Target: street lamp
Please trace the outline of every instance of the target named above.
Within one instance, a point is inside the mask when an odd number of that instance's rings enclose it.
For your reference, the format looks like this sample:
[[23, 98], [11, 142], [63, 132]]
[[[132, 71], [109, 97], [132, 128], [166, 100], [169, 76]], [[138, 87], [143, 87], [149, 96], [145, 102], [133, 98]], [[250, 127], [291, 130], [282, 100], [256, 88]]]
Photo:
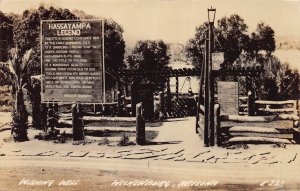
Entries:
[[215, 17], [216, 9], [214, 9], [211, 7], [212, 8], [208, 9], [208, 19], [209, 23], [214, 23]]
[[208, 19], [209, 23], [207, 36], [205, 44], [205, 73], [204, 84], [205, 90], [204, 95], [205, 118], [204, 123], [205, 121], [204, 130], [204, 145], [207, 146], [214, 146], [215, 142], [214, 141], [214, 131], [215, 133], [214, 126], [214, 77], [212, 73], [212, 55], [214, 47], [213, 48], [214, 42], [214, 36], [213, 31], [215, 16], [216, 10], [211, 7], [208, 11]]

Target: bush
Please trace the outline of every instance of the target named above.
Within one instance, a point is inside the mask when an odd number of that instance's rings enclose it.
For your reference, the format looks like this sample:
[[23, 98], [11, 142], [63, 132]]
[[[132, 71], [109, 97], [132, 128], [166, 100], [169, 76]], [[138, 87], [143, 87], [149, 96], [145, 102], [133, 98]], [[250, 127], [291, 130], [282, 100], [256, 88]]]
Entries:
[[59, 140], [60, 136], [59, 135], [59, 131], [57, 130], [53, 131], [52, 131], [40, 133], [39, 134], [34, 136], [35, 139], [48, 141], [49, 140]]
[[98, 145], [108, 145], [110, 143], [109, 139], [105, 137], [104, 139], [99, 141]]
[[129, 140], [129, 136], [124, 133], [123, 134], [123, 135], [119, 141], [118, 142], [118, 146], [127, 146], [135, 144], [134, 143], [130, 141]]

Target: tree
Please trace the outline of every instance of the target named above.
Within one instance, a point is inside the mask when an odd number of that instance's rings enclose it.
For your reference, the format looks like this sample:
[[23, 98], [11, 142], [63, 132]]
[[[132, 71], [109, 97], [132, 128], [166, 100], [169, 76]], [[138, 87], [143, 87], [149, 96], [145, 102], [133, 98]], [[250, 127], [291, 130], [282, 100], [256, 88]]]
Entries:
[[11, 50], [11, 56], [7, 62], [9, 67], [9, 75], [11, 76], [13, 89], [12, 87], [13, 97], [15, 98], [15, 102], [12, 114], [12, 135], [15, 141], [19, 141], [19, 142], [28, 140], [27, 134], [28, 122], [28, 113], [25, 107], [23, 93], [23, 89], [27, 84], [29, 75], [27, 73], [27, 68], [33, 60], [32, 61], [33, 50], [31, 49], [27, 51], [23, 54], [21, 53], [20, 49], [16, 48]]
[[278, 92], [279, 96], [277, 96], [283, 100], [290, 99], [298, 99], [300, 94], [300, 81], [299, 74], [298, 70], [293, 70], [290, 68], [288, 63], [285, 63], [280, 65], [280, 69], [276, 71], [276, 77], [275, 81], [279, 91]]
[[[246, 47], [249, 38], [247, 34], [247, 30], [248, 26], [245, 24], [243, 19], [238, 15], [234, 14], [229, 17], [224, 17], [217, 21], [217, 25], [214, 31], [215, 39], [215, 51], [223, 51], [225, 58], [225, 63], [232, 64], [239, 56]], [[206, 35], [208, 27], [208, 23], [204, 23], [196, 28], [196, 32], [194, 37], [187, 42], [186, 49], [186, 53], [189, 60], [197, 67], [203, 60], [203, 49], [205, 42]]]
[[[267, 54], [257, 53], [256, 56], [253, 56], [252, 53], [247, 52], [243, 52], [240, 56], [234, 63], [233, 65], [240, 66], [248, 67], [260, 65], [263, 66], [264, 70], [262, 74], [258, 77], [253, 78], [255, 83], [250, 85], [255, 87], [250, 91], [254, 91], [258, 99], [275, 100], [279, 100], [296, 99], [299, 95], [299, 74], [297, 70], [290, 69], [288, 63], [281, 63], [279, 59], [276, 56]], [[241, 87], [249, 85], [250, 84], [244, 81], [246, 80], [240, 77], [239, 82], [241, 82]], [[244, 93], [250, 90], [246, 88], [248, 90], [242, 90]]]
[[275, 42], [274, 34], [275, 34], [274, 30], [269, 26], [264, 24], [265, 23], [259, 23], [257, 27], [258, 39], [258, 46], [260, 50], [265, 50], [269, 56], [272, 52], [274, 52], [276, 47]]
[[156, 71], [160, 70], [164, 68], [168, 65], [169, 61], [169, 55], [168, 57], [167, 52], [168, 46], [162, 41], [155, 41], [148, 40], [144, 41], [138, 41], [135, 46], [131, 54], [128, 56], [127, 61], [129, 65], [129, 68], [134, 69], [138, 69], [148, 71]]
[[190, 39], [187, 43], [185, 47], [185, 50], [188, 61], [190, 61], [194, 66], [198, 66], [203, 63], [204, 57], [204, 47], [205, 41], [208, 25], [208, 23], [205, 23], [196, 28], [196, 32], [194, 38]]
[[[36, 54], [36, 63], [40, 63], [40, 20], [69, 20], [90, 19], [97, 18], [97, 17], [90, 15], [85, 14], [83, 11], [77, 11], [71, 12], [67, 9], [55, 8], [56, 7], [45, 8], [44, 6], [40, 6], [38, 9], [26, 10], [23, 12], [22, 19], [15, 25], [14, 30], [15, 35], [14, 38], [15, 43], [20, 47], [23, 53], [33, 47]], [[122, 35], [123, 31], [122, 27], [114, 21], [110, 19], [104, 19], [105, 23], [104, 29], [105, 57], [105, 62], [106, 70], [110, 69], [115, 70], [126, 67], [123, 62], [125, 50], [125, 42]], [[106, 75], [106, 87], [109, 89], [113, 87], [116, 76]], [[31, 68], [36, 71], [40, 71], [40, 65], [34, 66]]]
[[265, 23], [259, 23], [257, 26], [256, 32], [252, 33], [248, 42], [248, 44], [246, 50], [250, 53], [255, 56], [258, 52], [262, 50], [266, 52], [267, 55], [271, 55], [271, 53], [275, 51], [276, 46], [275, 43], [275, 39], [274, 37], [275, 33], [273, 29], [269, 26], [264, 24]]
[[[167, 53], [168, 49], [168, 47], [162, 40], [156, 41], [148, 40], [144, 40], [146, 41], [138, 41], [130, 55], [127, 58], [128, 67], [131, 69], [147, 71], [154, 71], [156, 72], [161, 70], [167, 67], [170, 58], [169, 57]], [[142, 77], [152, 83], [155, 83], [158, 87], [163, 88], [164, 82], [165, 84], [166, 79], [160, 79], [159, 80], [157, 76], [153, 78], [150, 78]]]
[[[256, 65], [261, 65], [264, 69], [264, 73], [260, 77], [255, 79], [256, 83], [258, 86], [254, 88], [259, 99], [292, 99], [299, 95], [299, 75], [298, 71], [293, 71], [281, 64], [279, 60], [274, 56], [272, 54], [276, 48], [275, 44], [274, 31], [271, 27], [263, 23], [259, 23], [255, 32], [254, 32], [249, 35], [247, 33], [247, 26], [242, 18], [235, 14], [228, 17], [224, 17], [217, 21], [217, 25], [214, 31], [215, 37], [215, 46], [214, 51], [220, 51], [224, 52], [225, 58], [225, 67], [232, 66], [239, 66], [252, 67]], [[203, 61], [203, 51], [208, 25], [207, 23], [202, 23], [196, 30], [195, 36], [187, 42], [186, 49], [186, 54], [188, 58], [195, 66], [199, 66]], [[249, 88], [249, 84], [245, 78], [239, 78], [239, 79], [244, 87]], [[230, 77], [226, 77], [223, 79], [230, 79]], [[247, 92], [244, 89], [243, 92]]]
[[57, 9], [53, 7], [52, 6], [48, 9], [43, 6], [41, 6], [36, 10], [37, 9], [25, 10], [23, 13], [20, 20], [15, 24], [14, 29], [14, 40], [15, 44], [19, 47], [22, 53], [23, 53], [32, 48], [34, 48], [35, 51], [39, 58], [40, 48], [40, 24], [41, 20], [72, 20], [79, 19], [67, 9], [60, 9], [62, 8]]
[[240, 15], [235, 14], [228, 17], [230, 18], [224, 17], [217, 21], [218, 24], [216, 30], [216, 38], [217, 40], [216, 45], [218, 45], [218, 41], [220, 44], [214, 49], [217, 51], [224, 51], [225, 61], [226, 62], [230, 64], [234, 62], [239, 56], [246, 47], [247, 44], [244, 42], [247, 42], [249, 38], [247, 34], [247, 32], [248, 26], [244, 23], [244, 19], [239, 16]]
[[[125, 48], [125, 42], [122, 35], [123, 31], [122, 27], [114, 21], [110, 19], [105, 19], [104, 32], [104, 44], [105, 50], [104, 48], [106, 70], [110, 70], [117, 71], [120, 69], [125, 68], [126, 66], [123, 61], [124, 60]], [[111, 89], [115, 86], [116, 76], [112, 75], [106, 75], [106, 85], [107, 89]]]
[[4, 62], [7, 61], [8, 57], [8, 53], [11, 47], [13, 47], [13, 19], [6, 15], [0, 11], [0, 62]]

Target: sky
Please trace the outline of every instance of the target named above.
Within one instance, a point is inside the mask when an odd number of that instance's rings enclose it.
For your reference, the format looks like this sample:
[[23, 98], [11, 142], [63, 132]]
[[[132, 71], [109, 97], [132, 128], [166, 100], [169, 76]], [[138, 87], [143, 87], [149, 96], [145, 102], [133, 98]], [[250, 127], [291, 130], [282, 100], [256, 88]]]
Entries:
[[86, 13], [113, 19], [123, 27], [124, 31], [123, 35], [126, 42], [133, 42], [146, 39], [155, 40], [161, 39], [168, 43], [180, 43], [185, 44], [195, 33], [195, 28], [207, 20], [207, 8], [211, 7], [216, 8], [216, 20], [222, 17], [231, 15], [236, 13], [241, 16], [249, 27], [248, 32], [254, 32], [258, 23], [262, 21], [273, 28], [276, 36], [290, 36], [300, 41], [300, 0], [108, 0], [49, 0], [45, 1], [37, 0], [0, 0], [0, 11], [7, 13], [11, 12], [18, 13], [22, 13], [25, 9], [32, 8], [37, 8], [39, 4], [52, 5], [63, 8], [83, 10]]

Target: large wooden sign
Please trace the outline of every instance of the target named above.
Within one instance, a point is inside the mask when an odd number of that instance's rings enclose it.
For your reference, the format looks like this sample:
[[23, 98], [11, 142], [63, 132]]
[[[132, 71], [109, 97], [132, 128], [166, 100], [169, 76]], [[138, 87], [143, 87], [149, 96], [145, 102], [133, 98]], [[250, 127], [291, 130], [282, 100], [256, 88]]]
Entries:
[[239, 111], [239, 87], [238, 82], [218, 81], [218, 85], [217, 83], [218, 89], [218, 101], [220, 105], [221, 114], [234, 115], [238, 115]]
[[65, 21], [58, 20], [54, 21], [41, 21], [41, 49], [42, 71], [43, 80], [42, 81], [42, 100], [45, 102], [53, 101], [66, 102], [75, 102], [73, 101], [93, 103], [98, 102], [103, 102], [105, 89], [104, 80], [105, 75], [103, 54], [104, 50], [103, 43], [104, 39], [103, 30], [103, 20], [71, 20]]

